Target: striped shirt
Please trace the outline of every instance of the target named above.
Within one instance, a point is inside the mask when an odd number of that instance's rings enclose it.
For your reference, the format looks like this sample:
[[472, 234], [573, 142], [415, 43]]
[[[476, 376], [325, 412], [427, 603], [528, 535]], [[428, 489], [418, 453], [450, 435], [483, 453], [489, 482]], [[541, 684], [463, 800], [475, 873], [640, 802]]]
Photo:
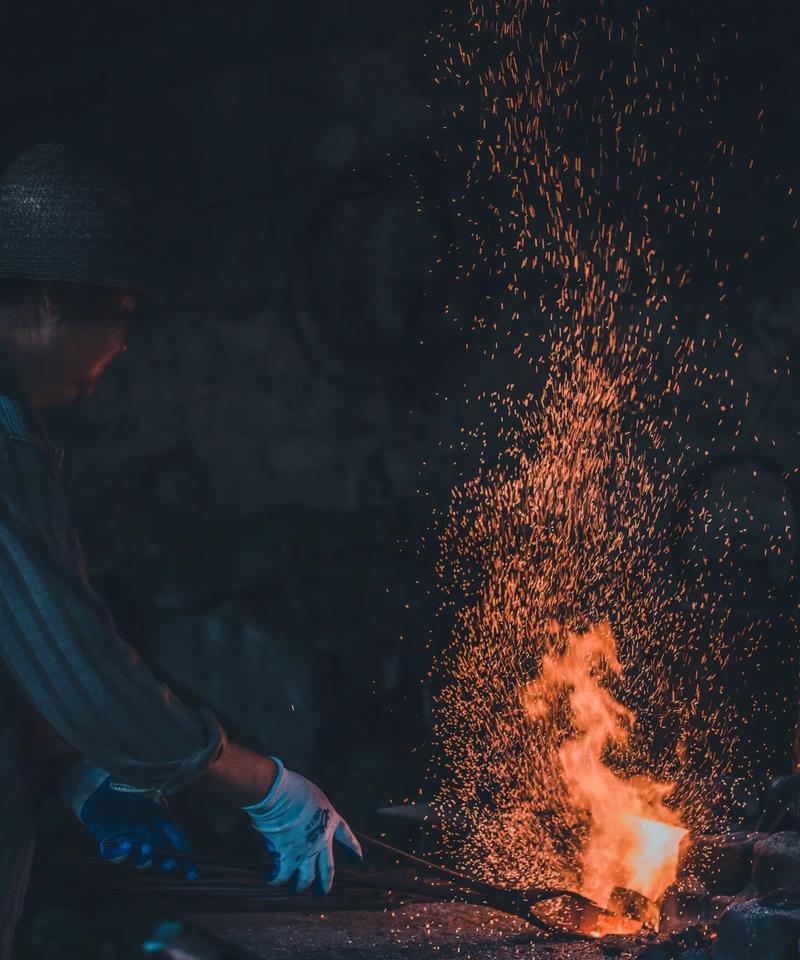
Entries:
[[33, 810], [46, 756], [46, 730], [51, 729], [79, 753], [120, 780], [167, 796], [197, 778], [222, 752], [225, 734], [209, 710], [188, 708], [152, 674], [137, 653], [118, 636], [108, 612], [89, 584], [81, 548], [67, 512], [60, 477], [61, 452], [53, 448], [8, 360], [0, 355], [0, 785], [0, 960], [7, 960], [26, 885], [34, 841]]

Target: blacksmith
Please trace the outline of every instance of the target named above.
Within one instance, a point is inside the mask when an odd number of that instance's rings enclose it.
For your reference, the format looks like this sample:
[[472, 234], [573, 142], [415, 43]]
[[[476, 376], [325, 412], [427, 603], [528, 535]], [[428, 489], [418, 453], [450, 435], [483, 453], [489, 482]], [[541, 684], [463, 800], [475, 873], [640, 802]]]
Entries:
[[[102, 371], [126, 348], [141, 292], [153, 284], [139, 222], [128, 194], [112, 177], [61, 144], [43, 144], [18, 157], [0, 180], [0, 779], [0, 959], [10, 958], [14, 929], [22, 906], [34, 844], [34, 814], [40, 792], [52, 782], [96, 840], [104, 857], [149, 865], [156, 850], [186, 851], [185, 841], [161, 800], [186, 788], [218, 796], [247, 810], [273, 864], [267, 881], [328, 892], [333, 878], [333, 840], [338, 840], [359, 856], [358, 842], [322, 792], [308, 780], [284, 768], [278, 759], [261, 756], [230, 741], [209, 709], [190, 709], [154, 676], [132, 647], [119, 637], [105, 607], [89, 583], [78, 540], [69, 519], [59, 478], [61, 453], [51, 445], [37, 413], [48, 406], [91, 397]], [[194, 873], [189, 860], [176, 854], [156, 864], [164, 869]]]

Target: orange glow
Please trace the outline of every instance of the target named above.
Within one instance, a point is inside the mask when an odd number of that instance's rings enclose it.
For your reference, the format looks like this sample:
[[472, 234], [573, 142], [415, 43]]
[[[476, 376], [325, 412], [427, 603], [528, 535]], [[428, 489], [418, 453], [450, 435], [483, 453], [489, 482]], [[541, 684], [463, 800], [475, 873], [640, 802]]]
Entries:
[[668, 886], [675, 880], [678, 863], [678, 853], [681, 842], [687, 834], [687, 828], [646, 818], [630, 816], [627, 820], [631, 830], [632, 846], [626, 857], [626, 866], [630, 873], [630, 878], [626, 886], [643, 894], [652, 900], [659, 900]]
[[676, 876], [679, 844], [687, 832], [678, 815], [663, 804], [673, 785], [642, 777], [623, 778], [608, 764], [608, 753], [614, 751], [617, 764], [624, 761], [635, 719], [631, 711], [620, 704], [601, 680], [621, 676], [622, 670], [610, 625], [602, 624], [584, 633], [562, 632], [553, 624], [551, 640], [544, 655], [539, 675], [524, 688], [523, 703], [532, 723], [532, 736], [546, 736], [550, 719], [567, 702], [572, 733], [558, 749], [564, 798], [578, 819], [588, 818], [587, 838], [580, 855], [579, 891], [606, 907], [615, 888], [627, 888], [656, 901]]

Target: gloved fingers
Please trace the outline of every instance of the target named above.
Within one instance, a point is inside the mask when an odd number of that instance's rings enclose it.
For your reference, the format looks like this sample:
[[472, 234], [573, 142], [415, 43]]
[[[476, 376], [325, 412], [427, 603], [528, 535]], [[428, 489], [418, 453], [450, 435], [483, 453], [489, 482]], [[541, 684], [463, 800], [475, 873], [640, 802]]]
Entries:
[[143, 841], [139, 843], [134, 864], [137, 869], [145, 869], [153, 866], [152, 846], [149, 842]]
[[267, 866], [264, 878], [264, 882], [269, 885], [275, 885], [281, 866], [280, 857], [274, 855]]
[[[182, 854], [191, 854], [191, 847], [183, 832], [174, 823], [166, 822], [161, 825], [161, 840], [157, 845], [165, 850], [170, 849]], [[191, 881], [198, 878], [199, 872], [196, 864], [184, 857], [170, 857], [166, 856], [161, 860], [160, 869], [166, 873], [179, 873]]]
[[334, 839], [345, 847], [348, 851], [359, 863], [363, 862], [363, 853], [359, 842], [346, 822], [341, 818], [334, 833]]
[[165, 822], [163, 825], [163, 832], [169, 847], [179, 852], [186, 853], [191, 853], [191, 847], [184, 833], [173, 823]]
[[294, 890], [298, 893], [308, 889], [314, 881], [316, 873], [315, 864], [315, 857], [309, 857], [300, 863], [296, 872], [294, 880]]
[[295, 858], [287, 855], [282, 857], [280, 853], [276, 852], [271, 854], [271, 858], [270, 863], [267, 869], [266, 880], [267, 884], [277, 886], [288, 882], [297, 867], [297, 862]]
[[274, 879], [271, 881], [272, 885], [281, 885], [288, 882], [297, 868], [297, 862], [294, 857], [284, 856], [279, 859], [277, 866], [277, 873], [274, 874]]
[[134, 866], [138, 869], [143, 869], [152, 866], [152, 846], [146, 841], [125, 836], [112, 836], [103, 839], [99, 846], [100, 855], [105, 859], [116, 864], [132, 859]]
[[199, 875], [197, 865], [190, 860], [182, 857], [174, 857], [167, 854], [159, 857], [158, 863], [158, 867], [163, 873], [173, 875], [179, 875], [184, 877], [188, 880], [193, 881], [197, 879]]
[[99, 844], [99, 852], [101, 857], [116, 865], [125, 862], [129, 857], [134, 847], [132, 840], [130, 838], [122, 836], [111, 836], [103, 839]]
[[317, 862], [317, 875], [315, 885], [315, 894], [319, 896], [323, 896], [328, 894], [332, 887], [335, 869], [334, 866], [334, 860], [331, 847], [326, 847], [320, 853]]
[[179, 864], [180, 869], [184, 877], [188, 880], [193, 881], [198, 879], [199, 875], [199, 870], [196, 864], [190, 861], [185, 861]]
[[198, 879], [199, 872], [196, 864], [189, 859], [179, 856], [173, 856], [168, 852], [159, 852], [155, 859], [155, 866], [161, 872], [168, 875], [185, 877], [184, 878], [191, 881]]

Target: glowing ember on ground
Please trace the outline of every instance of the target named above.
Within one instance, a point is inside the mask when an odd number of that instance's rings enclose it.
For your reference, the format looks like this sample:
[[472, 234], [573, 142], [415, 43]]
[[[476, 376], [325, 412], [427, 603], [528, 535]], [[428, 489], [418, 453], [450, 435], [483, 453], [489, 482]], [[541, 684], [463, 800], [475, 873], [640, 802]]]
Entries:
[[650, 899], [657, 900], [662, 896], [667, 886], [674, 880], [678, 863], [678, 853], [680, 844], [688, 831], [683, 827], [647, 818], [630, 816], [626, 820], [632, 847], [625, 852], [625, 865], [630, 877], [625, 885], [631, 889], [641, 892]]

